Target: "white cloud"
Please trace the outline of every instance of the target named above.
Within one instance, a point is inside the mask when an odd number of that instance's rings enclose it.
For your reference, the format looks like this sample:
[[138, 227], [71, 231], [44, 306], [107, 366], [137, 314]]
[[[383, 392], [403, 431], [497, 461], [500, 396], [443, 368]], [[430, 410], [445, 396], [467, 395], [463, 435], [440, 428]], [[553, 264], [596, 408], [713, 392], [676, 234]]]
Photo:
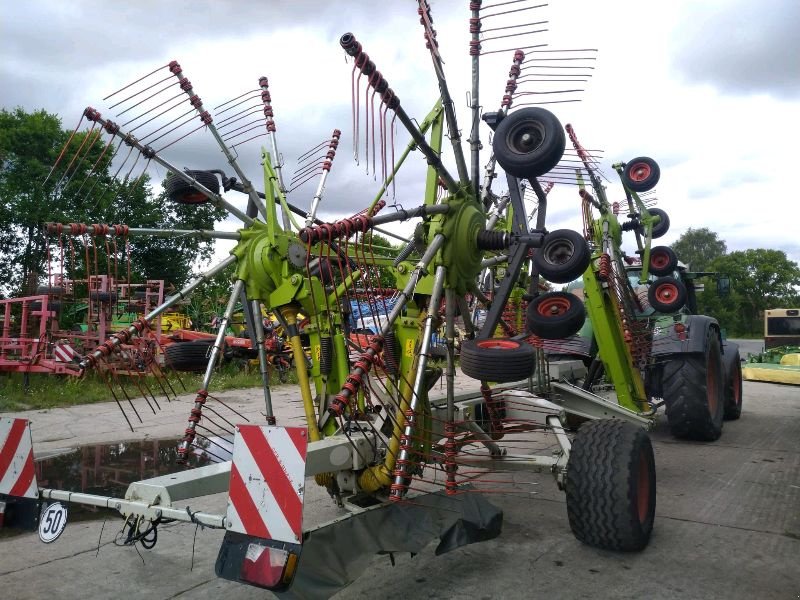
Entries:
[[[435, 100], [437, 89], [413, 3], [331, 2], [147, 2], [125, 3], [90, 1], [68, 3], [34, 0], [8, 6], [0, 28], [2, 106], [56, 111], [71, 128], [85, 106], [155, 66], [178, 59], [208, 108], [255, 87], [259, 75], [270, 79], [280, 143], [290, 177], [296, 156], [324, 139], [335, 126], [344, 133], [320, 215], [335, 219], [364, 207], [373, 197], [378, 185], [351, 162], [350, 69], [338, 44], [338, 36], [351, 29], [400, 97], [408, 114], [421, 120]], [[660, 206], [669, 212], [673, 229], [662, 241], [671, 242], [689, 227], [709, 227], [727, 242], [729, 250], [761, 246], [785, 249], [793, 260], [800, 261], [790, 159], [800, 132], [796, 99], [769, 88], [775, 77], [750, 77], [754, 84], [737, 86], [731, 72], [790, 73], [799, 55], [782, 47], [779, 5], [746, 28], [734, 15], [739, 4], [715, 3], [699, 18], [695, 2], [647, 3], [621, 0], [612, 6], [584, 0], [561, 0], [535, 13], [535, 19], [549, 18], [548, 32], [538, 37], [552, 48], [600, 48], [595, 70], [581, 103], [551, 106], [564, 123], [573, 122], [585, 147], [603, 148], [606, 164], [647, 154], [661, 163]], [[465, 139], [470, 128], [464, 92], [469, 88], [468, 4], [433, 1], [433, 14], [452, 94]], [[195, 135], [165, 153], [179, 166], [206, 168], [224, 164], [209, 135]], [[481, 76], [483, 110], [495, 110], [503, 93], [510, 56], [498, 55], [485, 59]], [[578, 198], [573, 187], [560, 186], [552, 194], [550, 228], [580, 227]], [[409, 172], [398, 181], [398, 202], [411, 207], [421, 199], [424, 162], [413, 152]], [[708, 31], [715, 40], [732, 18], [738, 25], [730, 40], [740, 64], [723, 61], [725, 55], [715, 43], [699, 44]], [[260, 181], [258, 141], [240, 149], [242, 165], [253, 180]], [[313, 183], [292, 195], [292, 202], [308, 207]], [[611, 186], [611, 196], [621, 197], [621, 188]], [[398, 154], [408, 138], [398, 136]]]

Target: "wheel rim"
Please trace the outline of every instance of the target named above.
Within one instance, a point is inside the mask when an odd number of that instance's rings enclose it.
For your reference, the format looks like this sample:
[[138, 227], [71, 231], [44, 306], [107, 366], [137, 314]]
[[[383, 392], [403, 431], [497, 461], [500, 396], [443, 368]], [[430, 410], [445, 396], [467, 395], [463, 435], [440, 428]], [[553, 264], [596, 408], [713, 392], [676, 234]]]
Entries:
[[648, 519], [650, 499], [650, 481], [649, 464], [645, 453], [641, 451], [639, 459], [637, 485], [637, 504], [638, 516], [640, 523], [644, 523]]
[[180, 202], [187, 204], [198, 204], [206, 202], [209, 199], [203, 193], [197, 192], [189, 192], [184, 194], [180, 198]]
[[533, 121], [527, 121], [518, 124], [511, 128], [506, 136], [506, 144], [509, 149], [517, 154], [524, 155], [534, 151], [542, 145], [545, 139], [546, 135], [544, 128], [541, 123]]
[[669, 257], [667, 252], [663, 251], [657, 251], [651, 254], [651, 268], [661, 269], [665, 268], [669, 265], [670, 261]]
[[565, 314], [569, 309], [571, 304], [570, 299], [558, 297], [556, 298], [547, 298], [538, 304], [537, 309], [538, 314], [544, 317], [555, 317]]
[[716, 361], [712, 359], [708, 363], [706, 371], [707, 401], [709, 411], [712, 417], [717, 414], [718, 396], [718, 370], [719, 366]]
[[629, 179], [634, 182], [639, 183], [647, 180], [651, 176], [652, 170], [650, 166], [646, 163], [640, 162], [632, 165], [629, 170]]
[[543, 250], [543, 257], [548, 264], [555, 265], [562, 265], [569, 262], [574, 255], [575, 251], [574, 244], [569, 240], [565, 238], [560, 238], [548, 244]]
[[673, 304], [678, 296], [678, 289], [676, 285], [671, 283], [666, 283], [658, 286], [655, 292], [656, 299], [663, 304], [669, 305]]
[[520, 344], [514, 341], [505, 339], [488, 339], [486, 340], [479, 340], [476, 345], [478, 348], [487, 349], [492, 349], [509, 350], [518, 348]]

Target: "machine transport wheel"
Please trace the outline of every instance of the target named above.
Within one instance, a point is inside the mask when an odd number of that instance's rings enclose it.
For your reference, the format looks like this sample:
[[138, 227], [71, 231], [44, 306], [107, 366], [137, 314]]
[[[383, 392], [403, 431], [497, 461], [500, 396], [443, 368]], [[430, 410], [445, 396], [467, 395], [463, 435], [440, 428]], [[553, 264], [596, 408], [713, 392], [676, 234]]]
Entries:
[[[186, 182], [178, 175], [172, 173], [165, 179], [165, 188], [169, 199], [181, 204], [199, 204], [206, 203], [209, 199], [206, 195]], [[220, 188], [219, 181], [214, 173], [198, 170], [185, 170], [186, 174], [194, 179], [203, 186], [218, 195]]]
[[687, 297], [687, 291], [683, 282], [672, 277], [661, 277], [651, 284], [648, 290], [648, 300], [653, 309], [659, 312], [667, 314], [672, 313], [678, 310], [685, 304]]
[[648, 157], [637, 157], [625, 164], [622, 177], [624, 185], [634, 192], [645, 192], [654, 188], [658, 183], [660, 176], [660, 169], [656, 161]]
[[713, 441], [719, 438], [722, 431], [725, 400], [723, 390], [723, 367], [718, 336], [714, 328], [709, 328], [704, 352], [670, 356], [663, 368], [662, 379], [662, 389], [666, 404], [666, 414], [671, 432], [677, 438], [705, 441]]
[[578, 429], [570, 453], [565, 484], [567, 510], [570, 526], [576, 538], [586, 544], [613, 551], [639, 551], [647, 546], [653, 528], [656, 502], [656, 478], [654, 454], [649, 436], [642, 428], [621, 420], [602, 419], [585, 423]]
[[116, 294], [110, 292], [94, 291], [89, 291], [89, 299], [95, 301], [103, 303], [111, 302], [116, 300]]
[[527, 309], [526, 324], [528, 331], [544, 339], [561, 339], [566, 338], [578, 332], [584, 324], [586, 316], [584, 305], [574, 294], [563, 292], [549, 292], [540, 295], [530, 302]]
[[670, 223], [668, 215], [664, 210], [656, 208], [651, 208], [647, 211], [653, 216], [657, 216], [661, 219], [657, 223], [653, 225], [652, 234], [652, 239], [657, 239], [664, 236], [669, 231]]
[[59, 286], [54, 286], [42, 285], [37, 287], [36, 291], [36, 295], [62, 296], [64, 292], [63, 288]]
[[[48, 311], [56, 311], [56, 312], [61, 310], [61, 301], [54, 301], [50, 300], [47, 304]], [[35, 301], [28, 303], [29, 310], [37, 311], [41, 311], [43, 307], [43, 303], [40, 301]]]
[[676, 254], [670, 247], [664, 246], [656, 246], [651, 249], [649, 265], [649, 272], [657, 276], [663, 276], [672, 274], [678, 266], [678, 259]]
[[722, 356], [725, 376], [724, 395], [724, 420], [735, 420], [740, 418], [743, 404], [742, 387], [742, 378], [741, 359], [738, 346], [732, 343], [723, 343], [723, 349], [724, 353]]
[[488, 338], [490, 339], [464, 340], [461, 347], [461, 369], [464, 374], [474, 379], [502, 383], [518, 381], [529, 378], [535, 371], [535, 349], [530, 344], [508, 338]]
[[187, 342], [177, 342], [164, 347], [165, 365], [177, 371], [194, 372], [204, 371], [207, 367], [210, 353], [215, 340], [195, 340]]
[[553, 231], [545, 235], [542, 247], [535, 251], [533, 259], [534, 265], [545, 278], [554, 283], [569, 283], [582, 275], [588, 267], [591, 261], [591, 253], [588, 245], [582, 234], [576, 231], [565, 229]]
[[563, 127], [555, 115], [548, 110], [538, 107], [527, 107], [516, 111], [503, 118], [495, 132], [492, 144], [497, 161], [507, 173], [519, 178], [529, 178], [541, 176], [550, 171], [560, 161], [565, 149], [566, 137]]

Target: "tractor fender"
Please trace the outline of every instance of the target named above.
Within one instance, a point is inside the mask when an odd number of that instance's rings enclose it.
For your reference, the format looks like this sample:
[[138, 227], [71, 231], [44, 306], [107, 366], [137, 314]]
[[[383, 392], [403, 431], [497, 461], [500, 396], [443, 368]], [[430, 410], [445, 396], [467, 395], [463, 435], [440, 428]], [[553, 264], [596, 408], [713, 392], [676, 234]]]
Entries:
[[662, 329], [654, 333], [651, 356], [659, 356], [675, 354], [698, 353], [704, 353], [709, 329], [712, 328], [722, 344], [719, 324], [716, 319], [705, 315], [687, 315], [680, 322], [686, 327], [685, 335], [679, 335], [672, 326]]

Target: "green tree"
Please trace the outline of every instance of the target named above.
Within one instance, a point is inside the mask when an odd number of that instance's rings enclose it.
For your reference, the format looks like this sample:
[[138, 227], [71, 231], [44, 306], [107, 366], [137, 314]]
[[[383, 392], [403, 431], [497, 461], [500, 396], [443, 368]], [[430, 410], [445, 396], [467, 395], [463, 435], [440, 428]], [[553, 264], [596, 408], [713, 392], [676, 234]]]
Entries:
[[726, 254], [726, 243], [718, 238], [718, 234], [704, 227], [698, 229], [688, 228], [672, 246], [677, 255], [679, 260], [688, 265], [692, 271], [707, 271], [714, 260]]
[[771, 249], [749, 249], [744, 251], [736, 251], [716, 259], [711, 263], [711, 268], [721, 274], [726, 275], [731, 278], [731, 294], [723, 298], [718, 297], [715, 289], [706, 289], [701, 295], [700, 307], [702, 311], [718, 318], [726, 329], [734, 335], [761, 335], [763, 310], [784, 306], [793, 306], [800, 302], [800, 268], [797, 263], [789, 260], [783, 251]]
[[[114, 146], [108, 145], [98, 130], [71, 133], [63, 130], [59, 118], [44, 111], [28, 113], [19, 108], [12, 111], [0, 110], [0, 283], [0, 292], [13, 295], [31, 295], [45, 274], [48, 243], [42, 227], [45, 222], [126, 224], [132, 227], [177, 228], [209, 228], [225, 214], [211, 205], [181, 206], [165, 200], [164, 193], [154, 194], [148, 175], [139, 176], [143, 162], [139, 161], [139, 171], [135, 174], [131, 166], [115, 168], [122, 176], [112, 173], [112, 163], [122, 163], [122, 157], [114, 161]], [[169, 240], [156, 238], [132, 237], [129, 245], [122, 242], [115, 250], [115, 255], [130, 263], [133, 280], [163, 279], [180, 286], [191, 276], [192, 266], [198, 259], [207, 258], [213, 250], [212, 243], [188, 238]], [[75, 252], [74, 260], [67, 256], [71, 278], [86, 276], [85, 252]], [[90, 263], [96, 253], [98, 265], [105, 264], [112, 247], [99, 240], [91, 243]], [[120, 268], [127, 274], [127, 264]]]

